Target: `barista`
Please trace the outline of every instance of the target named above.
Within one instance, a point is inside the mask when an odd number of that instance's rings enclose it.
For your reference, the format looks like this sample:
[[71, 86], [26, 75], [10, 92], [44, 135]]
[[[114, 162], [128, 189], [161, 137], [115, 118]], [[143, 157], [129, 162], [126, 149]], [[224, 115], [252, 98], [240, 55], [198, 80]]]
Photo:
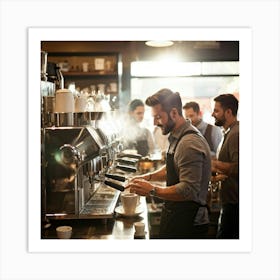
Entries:
[[[205, 139], [197, 129], [193, 126], [189, 120], [185, 120], [182, 114], [182, 102], [179, 93], [174, 93], [169, 89], [163, 89], [146, 99], [146, 104], [152, 107], [152, 113], [154, 120], [154, 124], [161, 128], [163, 136], [170, 133], [169, 140], [170, 145], [168, 149], [166, 163], [160, 170], [140, 176], [134, 178], [128, 186], [131, 191], [143, 196], [155, 196], [164, 200], [164, 204], [161, 216], [160, 229], [160, 238], [170, 239], [203, 238], [207, 237], [209, 219], [206, 204], [208, 185], [211, 173], [211, 158], [209, 146]], [[149, 181], [162, 181], [166, 180], [166, 187], [159, 187]]]

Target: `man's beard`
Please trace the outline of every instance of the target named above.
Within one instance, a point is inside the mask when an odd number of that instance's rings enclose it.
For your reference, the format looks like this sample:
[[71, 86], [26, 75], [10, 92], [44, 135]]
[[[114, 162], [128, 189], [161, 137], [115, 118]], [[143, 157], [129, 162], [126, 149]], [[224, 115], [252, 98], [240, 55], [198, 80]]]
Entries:
[[171, 116], [168, 116], [168, 121], [166, 125], [157, 125], [161, 128], [163, 136], [164, 135], [166, 135], [173, 130], [175, 126], [175, 122], [169, 117]]
[[215, 119], [215, 125], [221, 127], [225, 124], [225, 118], [223, 117], [224, 118], [217, 120], [219, 119]]

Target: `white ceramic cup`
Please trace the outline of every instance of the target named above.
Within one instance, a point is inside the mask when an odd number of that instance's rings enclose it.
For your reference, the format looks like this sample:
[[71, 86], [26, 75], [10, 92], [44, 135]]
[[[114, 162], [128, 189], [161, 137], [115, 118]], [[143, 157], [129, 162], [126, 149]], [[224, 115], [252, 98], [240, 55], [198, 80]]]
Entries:
[[99, 90], [100, 90], [101, 93], [105, 93], [105, 84], [99, 84], [97, 85]]
[[117, 83], [110, 83], [110, 88], [111, 92], [117, 92]]
[[145, 235], [145, 224], [142, 222], [135, 222], [134, 225], [135, 231], [135, 235], [141, 236]]
[[76, 98], [75, 99], [75, 112], [84, 112], [86, 111], [87, 99], [85, 97], [81, 96]]
[[95, 58], [94, 62], [95, 66], [95, 70], [104, 70], [105, 64], [105, 59], [103, 58]]
[[124, 213], [130, 215], [135, 213], [135, 210], [137, 206], [138, 196], [137, 194], [133, 193], [128, 193], [126, 192], [121, 194], [121, 201], [124, 211]]
[[60, 226], [56, 228], [57, 237], [60, 239], [70, 239], [72, 234], [72, 227], [70, 226]]
[[83, 72], [88, 72], [89, 63], [87, 62], [83, 62], [82, 64], [82, 68]]

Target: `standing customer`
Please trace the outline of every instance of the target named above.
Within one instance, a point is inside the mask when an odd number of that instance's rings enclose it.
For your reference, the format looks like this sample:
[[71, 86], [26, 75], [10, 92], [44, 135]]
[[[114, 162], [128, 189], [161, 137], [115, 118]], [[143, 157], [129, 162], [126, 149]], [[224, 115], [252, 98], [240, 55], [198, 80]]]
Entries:
[[203, 121], [202, 116], [202, 112], [200, 111], [200, 107], [198, 103], [193, 101], [194, 102], [189, 102], [187, 103], [183, 106], [185, 117], [190, 119], [193, 125], [200, 131], [207, 141], [209, 145], [211, 152], [212, 157], [216, 158], [216, 154], [219, 143], [220, 144], [222, 137], [222, 133], [220, 128], [207, 123]]
[[[169, 138], [170, 143], [167, 154], [166, 165], [159, 170], [152, 173], [145, 174], [134, 179], [128, 186], [131, 192], [135, 192], [140, 195], [147, 196], [155, 196], [164, 200], [164, 205], [162, 210], [160, 226], [160, 238], [186, 239], [187, 238], [206, 238], [207, 236], [209, 219], [206, 204], [207, 191], [211, 173], [211, 157], [209, 147], [205, 139], [197, 129], [191, 125], [190, 121], [185, 119], [182, 114], [182, 102], [179, 93], [174, 93], [168, 89], [163, 89], [146, 99], [146, 105], [151, 106], [154, 120], [154, 124], [160, 127], [164, 136], [170, 133]], [[150, 183], [151, 180], [157, 181], [166, 180], [166, 187], [160, 187]]]
[[123, 131], [124, 147], [126, 149], [136, 149], [138, 154], [145, 156], [154, 152], [155, 146], [153, 137], [151, 132], [147, 128], [140, 126], [144, 118], [145, 109], [143, 101], [139, 99], [134, 99], [129, 103], [128, 108], [128, 112], [129, 118], [126, 123]]
[[212, 160], [212, 171], [223, 174], [227, 176], [221, 183], [221, 190], [220, 195], [222, 205], [221, 209], [219, 226], [218, 229], [217, 238], [230, 239], [239, 239], [239, 122], [237, 119], [238, 101], [234, 95], [230, 94], [222, 94], [214, 99], [215, 103], [214, 110], [212, 115], [215, 119], [215, 125], [223, 127], [224, 138], [220, 149], [218, 152], [218, 160]]

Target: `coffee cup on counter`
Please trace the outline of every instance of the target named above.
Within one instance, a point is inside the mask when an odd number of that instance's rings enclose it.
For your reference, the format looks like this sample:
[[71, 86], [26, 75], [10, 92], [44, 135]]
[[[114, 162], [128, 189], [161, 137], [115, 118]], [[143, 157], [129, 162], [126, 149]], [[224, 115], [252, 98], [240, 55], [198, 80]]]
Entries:
[[56, 228], [57, 237], [60, 239], [70, 239], [72, 235], [72, 227], [70, 226], [60, 226]]
[[130, 215], [134, 214], [137, 206], [138, 200], [138, 195], [134, 193], [128, 193], [126, 192], [121, 194], [121, 201], [123, 208], [125, 214]]
[[136, 222], [134, 223], [135, 235], [138, 236], [144, 236], [145, 234], [145, 223], [143, 222]]

